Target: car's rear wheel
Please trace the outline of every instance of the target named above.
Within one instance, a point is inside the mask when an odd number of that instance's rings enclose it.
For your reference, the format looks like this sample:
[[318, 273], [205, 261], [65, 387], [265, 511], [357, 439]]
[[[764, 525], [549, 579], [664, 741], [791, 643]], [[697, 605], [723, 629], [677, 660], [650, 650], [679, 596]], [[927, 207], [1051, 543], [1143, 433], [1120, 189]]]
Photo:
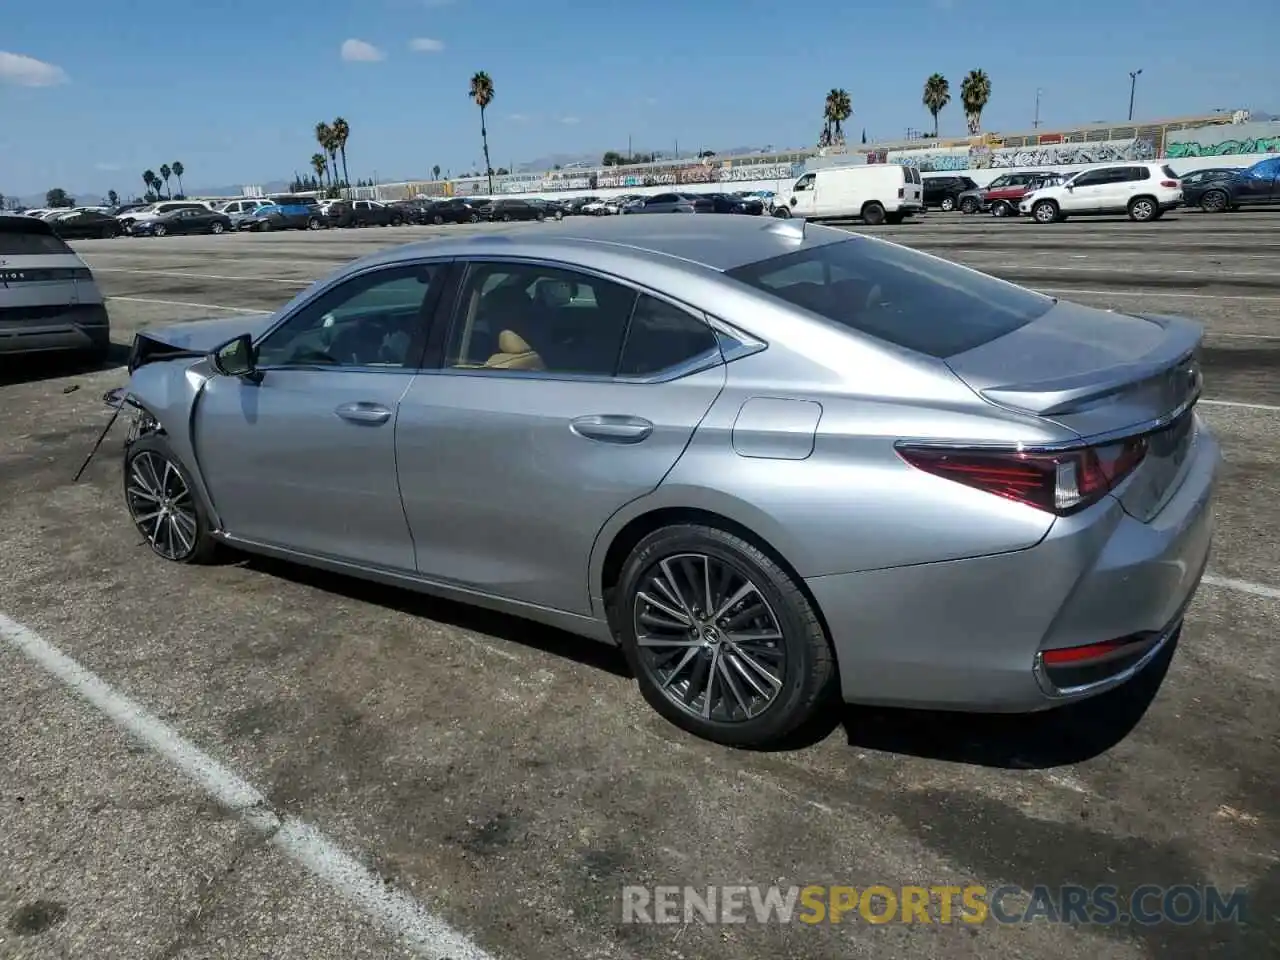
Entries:
[[150, 433], [131, 444], [126, 454], [124, 465], [124, 489], [126, 504], [133, 522], [155, 553], [167, 560], [184, 563], [199, 563], [213, 559], [218, 543], [211, 537], [208, 516], [187, 471], [163, 435]]
[[310, 217], [307, 223], [307, 228], [310, 230], [317, 230], [321, 229], [323, 225], [320, 219], [316, 217]]
[[221, 222], [216, 221], [210, 226], [211, 233], [216, 235], [224, 232], [225, 228]]
[[1045, 224], [1052, 223], [1059, 219], [1059, 209], [1057, 204], [1051, 200], [1042, 200], [1035, 203], [1031, 211], [1033, 219], [1038, 223]]
[[554, 214], [554, 218], [557, 222], [563, 220], [564, 216], [563, 211], [556, 210]]
[[1219, 190], [1209, 190], [1201, 199], [1200, 206], [1203, 211], [1209, 213], [1220, 213], [1225, 211], [1228, 207], [1229, 199], [1225, 191]]
[[511, 222], [511, 215], [508, 213], [504, 213], [501, 217], [502, 222]]
[[539, 211], [536, 215], [536, 219], [538, 222], [542, 222], [546, 220], [546, 215], [544, 211]]
[[479, 217], [477, 213], [472, 213], [468, 218], [468, 222], [475, 224], [479, 221]]
[[979, 206], [977, 200], [971, 197], [968, 197], [961, 200], [959, 205], [962, 213], [967, 214], [974, 214], [978, 212]]
[[1159, 206], [1153, 198], [1147, 197], [1136, 197], [1128, 205], [1128, 215], [1130, 220], [1136, 222], [1148, 222], [1158, 218]]
[[396, 216], [391, 219], [391, 227], [397, 227], [402, 226], [404, 222], [403, 218], [399, 216]]
[[648, 703], [669, 721], [688, 731], [715, 742], [747, 747], [766, 747], [784, 741], [808, 723], [836, 691], [837, 674], [834, 656], [813, 605], [795, 580], [762, 550], [738, 536], [708, 525], [679, 525], [661, 528], [640, 541], [626, 562], [621, 577], [617, 618], [623, 651]]
[[942, 211], [947, 212], [951, 212], [955, 210], [956, 204], [954, 197], [946, 196], [940, 202], [939, 206]]
[[1005, 201], [997, 201], [991, 205], [991, 213], [994, 217], [1001, 218], [1008, 217], [1012, 211], [1012, 207]]

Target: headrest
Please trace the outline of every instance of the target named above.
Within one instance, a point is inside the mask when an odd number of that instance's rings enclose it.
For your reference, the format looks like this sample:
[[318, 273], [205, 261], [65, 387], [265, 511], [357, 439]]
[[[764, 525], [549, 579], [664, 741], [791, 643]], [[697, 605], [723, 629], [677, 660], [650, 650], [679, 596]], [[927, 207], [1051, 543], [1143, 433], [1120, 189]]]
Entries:
[[503, 330], [498, 336], [498, 351], [505, 354], [519, 354], [531, 352], [533, 348], [521, 336], [510, 330]]

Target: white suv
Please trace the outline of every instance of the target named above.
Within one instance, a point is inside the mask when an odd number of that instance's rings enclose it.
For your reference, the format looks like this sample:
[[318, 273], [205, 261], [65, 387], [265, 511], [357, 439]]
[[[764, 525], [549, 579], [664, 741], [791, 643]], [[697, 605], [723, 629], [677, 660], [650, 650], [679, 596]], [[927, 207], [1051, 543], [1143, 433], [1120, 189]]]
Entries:
[[1158, 219], [1167, 211], [1182, 203], [1182, 190], [1178, 175], [1165, 163], [1132, 163], [1089, 169], [1074, 175], [1060, 185], [1048, 186], [1027, 193], [1019, 202], [1019, 212], [1045, 224], [1065, 220], [1068, 216], [1117, 214], [1124, 213], [1133, 221], [1146, 222]]

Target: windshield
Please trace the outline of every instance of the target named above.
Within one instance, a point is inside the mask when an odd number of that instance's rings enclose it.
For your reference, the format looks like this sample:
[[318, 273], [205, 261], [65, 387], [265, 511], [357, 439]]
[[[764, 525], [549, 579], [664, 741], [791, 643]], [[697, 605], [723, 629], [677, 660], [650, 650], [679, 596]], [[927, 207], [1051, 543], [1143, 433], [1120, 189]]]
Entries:
[[728, 270], [726, 275], [850, 329], [929, 356], [945, 358], [970, 350], [1014, 331], [1046, 313], [1056, 302], [1051, 298], [901, 246], [864, 237], [857, 237]]

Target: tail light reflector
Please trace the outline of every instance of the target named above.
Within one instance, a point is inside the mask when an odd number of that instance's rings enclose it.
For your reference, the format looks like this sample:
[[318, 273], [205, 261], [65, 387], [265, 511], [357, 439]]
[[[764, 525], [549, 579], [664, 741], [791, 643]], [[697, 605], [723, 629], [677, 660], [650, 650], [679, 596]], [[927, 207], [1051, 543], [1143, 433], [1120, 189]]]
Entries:
[[1050, 452], [992, 451], [960, 447], [951, 448], [928, 445], [898, 444], [897, 453], [908, 464], [934, 475], [1060, 516], [1077, 512], [1095, 503], [1117, 486], [1138, 467], [1147, 453], [1148, 443], [1146, 437], [1134, 437], [1108, 445]]
[[1180, 186], [1180, 181], [1174, 180], [1162, 180], [1160, 185], [1164, 188], [1176, 188]]

